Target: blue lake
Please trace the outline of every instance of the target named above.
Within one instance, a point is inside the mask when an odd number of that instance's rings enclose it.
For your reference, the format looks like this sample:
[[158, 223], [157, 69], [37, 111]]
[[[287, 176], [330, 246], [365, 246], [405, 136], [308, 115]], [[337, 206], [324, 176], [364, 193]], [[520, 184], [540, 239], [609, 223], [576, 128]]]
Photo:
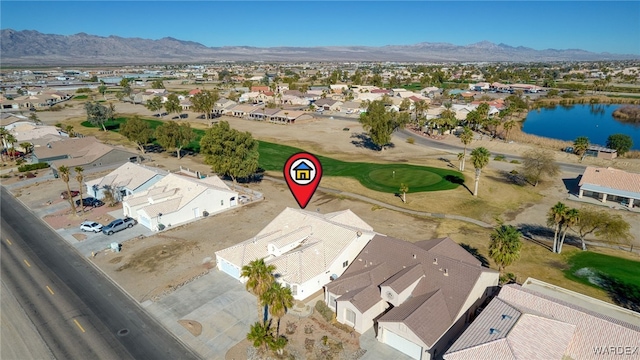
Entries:
[[619, 122], [612, 117], [612, 112], [623, 105], [609, 105], [597, 104], [592, 105], [557, 106], [553, 108], [543, 108], [529, 112], [523, 126], [523, 132], [535, 135], [563, 140], [573, 141], [580, 136], [585, 136], [589, 138], [590, 143], [604, 146], [609, 135], [616, 134], [627, 134], [633, 139], [633, 150], [640, 150], [640, 125]]

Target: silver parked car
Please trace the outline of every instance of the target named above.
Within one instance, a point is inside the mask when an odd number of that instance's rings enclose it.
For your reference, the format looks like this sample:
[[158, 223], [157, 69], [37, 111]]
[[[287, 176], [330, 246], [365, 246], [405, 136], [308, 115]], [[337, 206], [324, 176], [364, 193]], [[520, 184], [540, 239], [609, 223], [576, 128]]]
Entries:
[[88, 231], [92, 232], [97, 233], [101, 231], [103, 227], [103, 225], [93, 221], [85, 221], [80, 224], [80, 230], [84, 232]]
[[123, 219], [117, 219], [102, 228], [102, 231], [104, 234], [111, 235], [116, 232], [129, 228], [133, 227], [137, 222], [133, 218], [127, 217]]

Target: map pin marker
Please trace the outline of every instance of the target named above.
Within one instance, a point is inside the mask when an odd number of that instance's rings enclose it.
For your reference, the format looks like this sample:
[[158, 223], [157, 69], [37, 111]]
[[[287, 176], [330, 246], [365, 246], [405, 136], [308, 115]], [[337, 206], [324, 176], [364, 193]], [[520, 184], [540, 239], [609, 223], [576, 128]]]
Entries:
[[301, 152], [293, 155], [286, 161], [283, 172], [285, 179], [290, 190], [298, 204], [303, 209], [306, 207], [317, 188], [320, 182], [322, 175], [322, 167], [320, 161], [312, 154]]

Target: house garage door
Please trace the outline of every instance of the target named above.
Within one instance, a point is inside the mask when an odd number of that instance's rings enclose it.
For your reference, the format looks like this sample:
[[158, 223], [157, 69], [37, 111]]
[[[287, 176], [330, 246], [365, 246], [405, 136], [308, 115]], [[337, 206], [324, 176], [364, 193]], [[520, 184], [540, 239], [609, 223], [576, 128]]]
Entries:
[[235, 278], [235, 279], [239, 279], [240, 277], [240, 273], [239, 269], [235, 266], [223, 259], [217, 259], [220, 261], [220, 265], [222, 271]]
[[384, 329], [384, 342], [388, 345], [394, 348], [415, 359], [419, 360], [421, 359], [422, 347], [392, 332], [387, 329]]
[[151, 222], [149, 218], [145, 217], [140, 215], [138, 218], [138, 222], [142, 225], [150, 229], [151, 229]]

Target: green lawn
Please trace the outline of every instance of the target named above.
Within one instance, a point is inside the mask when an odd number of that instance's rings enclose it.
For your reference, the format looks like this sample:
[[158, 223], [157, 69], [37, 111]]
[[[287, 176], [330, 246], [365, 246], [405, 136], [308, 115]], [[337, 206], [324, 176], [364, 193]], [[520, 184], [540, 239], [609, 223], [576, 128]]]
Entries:
[[[640, 311], [640, 262], [612, 256], [591, 252], [574, 252], [567, 260], [570, 268], [564, 271], [565, 276], [570, 279], [588, 285], [605, 289], [616, 303], [622, 306], [636, 311]], [[586, 272], [575, 274], [578, 270], [588, 268], [600, 280], [596, 280], [597, 284], [589, 281], [589, 276]]]
[[[385, 164], [354, 162], [346, 162], [323, 156], [318, 156], [323, 168], [324, 175], [333, 176], [351, 177], [357, 180], [364, 186], [372, 190], [389, 193], [398, 193], [401, 183], [407, 184], [410, 193], [455, 189], [462, 183], [464, 178], [461, 173], [452, 170], [405, 164]], [[260, 167], [268, 171], [282, 172], [286, 160], [293, 154], [304, 151], [298, 148], [267, 142], [259, 141]], [[196, 152], [200, 150], [199, 141], [206, 131], [199, 129], [192, 129], [197, 135], [196, 139], [185, 148]], [[111, 131], [117, 132], [121, 124], [127, 120], [124, 116], [105, 123], [105, 127]], [[157, 120], [145, 119], [154, 129], [164, 122]], [[80, 124], [86, 127], [96, 127], [86, 121]]]
[[[444, 190], [456, 188], [462, 182], [463, 176], [458, 172], [452, 170], [405, 164], [385, 164], [354, 162], [346, 162], [323, 156], [318, 156], [323, 168], [324, 175], [350, 177], [356, 179], [364, 186], [372, 190], [390, 193], [398, 193], [401, 182], [407, 184], [410, 192], [418, 192]], [[260, 166], [266, 170], [282, 172], [285, 163], [289, 156], [303, 150], [293, 147], [260, 141], [259, 149], [260, 155]]]

